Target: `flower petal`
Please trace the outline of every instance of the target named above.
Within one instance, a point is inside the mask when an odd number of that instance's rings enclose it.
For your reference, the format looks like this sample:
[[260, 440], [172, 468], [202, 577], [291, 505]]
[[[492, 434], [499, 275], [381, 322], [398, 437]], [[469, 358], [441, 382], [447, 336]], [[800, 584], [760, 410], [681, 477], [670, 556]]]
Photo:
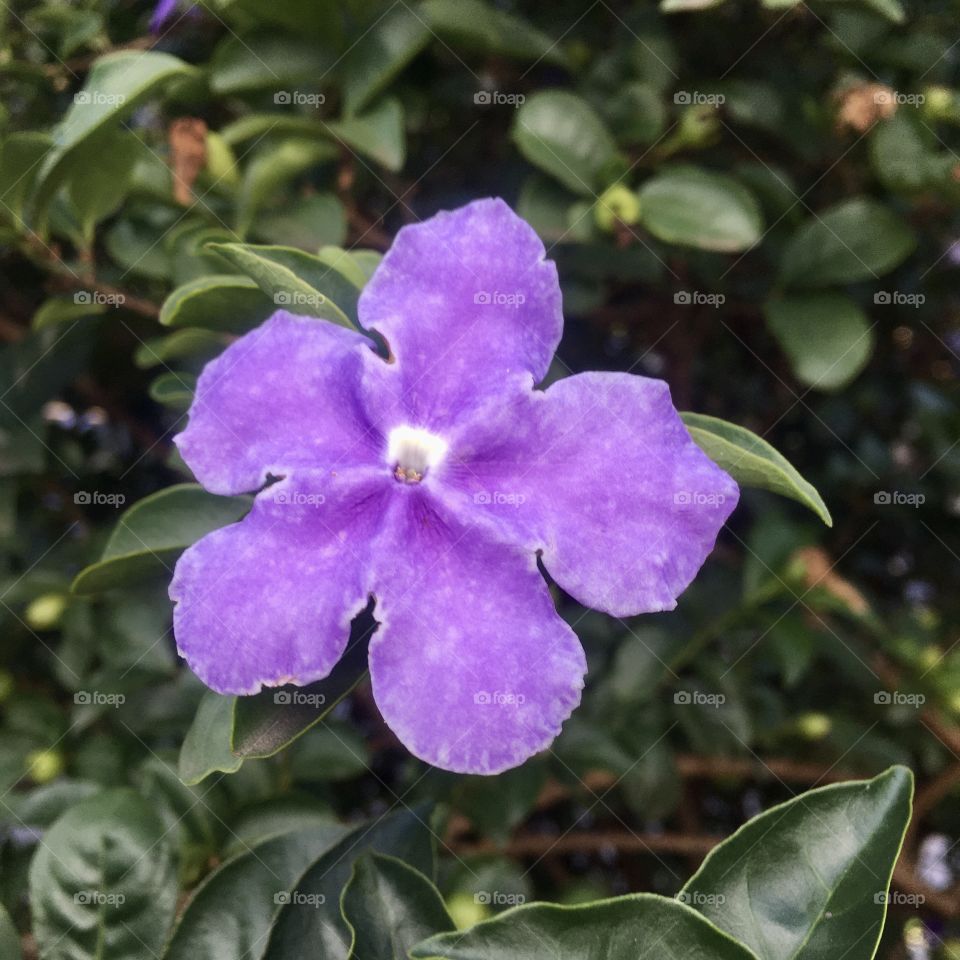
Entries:
[[578, 703], [587, 663], [575, 633], [557, 614], [547, 586], [532, 556], [488, 539], [480, 529], [463, 528], [430, 508], [427, 494], [413, 490], [393, 507], [389, 530], [379, 545], [381, 560], [373, 580], [376, 600], [374, 615], [381, 624], [370, 644], [370, 670], [374, 695], [385, 721], [414, 755], [450, 771], [492, 774], [514, 766], [548, 746]]
[[199, 379], [187, 429], [174, 438], [179, 450], [201, 484], [213, 493], [234, 494], [259, 489], [269, 473], [279, 477], [297, 466], [331, 468], [376, 462], [381, 458], [382, 438], [371, 428], [360, 400], [360, 382], [368, 367], [387, 365], [373, 353], [368, 338], [317, 319], [301, 317], [278, 311], [260, 327], [235, 341], [218, 357], [206, 365]]
[[534, 231], [500, 199], [484, 199], [402, 229], [359, 299], [359, 316], [364, 327], [377, 329], [390, 344], [407, 415], [421, 425], [439, 428], [456, 420], [459, 412], [499, 386], [505, 374], [526, 372], [538, 381], [544, 377], [562, 333], [562, 303], [555, 265], [545, 259], [545, 249]]
[[326, 676], [343, 653], [352, 618], [365, 607], [369, 594], [369, 544], [380, 524], [391, 479], [378, 471], [358, 471], [335, 477], [316, 471], [278, 482], [258, 494], [250, 514], [243, 521], [214, 531], [189, 548], [178, 561], [169, 594], [177, 603], [174, 612], [174, 631], [179, 651], [204, 684], [221, 693], [248, 694], [257, 692], [263, 685], [306, 684]]
[[543, 563], [556, 582], [583, 604], [619, 616], [672, 609], [713, 548], [719, 530], [736, 505], [739, 493], [736, 483], [698, 448], [681, 421], [664, 382], [622, 373], [584, 373], [557, 382], [545, 391], [516, 391], [511, 401], [491, 406], [452, 442], [444, 479], [459, 515], [490, 526], [501, 539], [542, 550]]

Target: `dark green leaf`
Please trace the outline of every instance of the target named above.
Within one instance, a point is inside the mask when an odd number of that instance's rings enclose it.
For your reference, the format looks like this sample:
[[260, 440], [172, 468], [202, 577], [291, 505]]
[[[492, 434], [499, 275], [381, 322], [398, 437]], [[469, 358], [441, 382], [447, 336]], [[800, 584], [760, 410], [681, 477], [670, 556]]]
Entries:
[[838, 784], [807, 792], [754, 818], [711, 852], [680, 895], [713, 922], [752, 948], [761, 960], [805, 960], [842, 956], [850, 960], [872, 960], [878, 945], [886, 913], [887, 890], [911, 814], [912, 774], [904, 767], [893, 767], [873, 780]]
[[679, 902], [650, 894], [635, 894], [584, 905], [533, 904], [516, 907], [467, 930], [435, 936], [414, 948], [410, 955], [415, 958], [445, 958], [449, 960], [502, 960], [507, 957], [517, 960], [582, 960], [587, 957], [608, 960], [661, 960], [667, 956], [693, 960], [754, 960], [754, 955], [693, 910]]
[[262, 291], [254, 280], [244, 275], [215, 275], [201, 277], [174, 290], [163, 304], [160, 315], [160, 323], [167, 326], [202, 328], [243, 334], [266, 320], [277, 308], [272, 298]]
[[399, 100], [392, 98], [385, 98], [365, 112], [340, 121], [332, 121], [325, 125], [328, 133], [344, 143], [358, 153], [394, 172], [401, 170], [404, 164], [406, 152], [403, 108]]
[[409, 950], [421, 941], [434, 934], [455, 929], [439, 892], [430, 880], [418, 871], [394, 857], [374, 853], [359, 858], [354, 865], [353, 872], [342, 894], [341, 905], [342, 914], [351, 931], [352, 941], [349, 956], [350, 960], [406, 960]]
[[43, 960], [142, 960], [144, 953], [159, 953], [174, 915], [177, 890], [172, 851], [161, 820], [149, 805], [130, 789], [115, 789], [102, 792], [70, 809], [46, 834], [35, 855], [30, 869], [30, 890], [35, 932]]

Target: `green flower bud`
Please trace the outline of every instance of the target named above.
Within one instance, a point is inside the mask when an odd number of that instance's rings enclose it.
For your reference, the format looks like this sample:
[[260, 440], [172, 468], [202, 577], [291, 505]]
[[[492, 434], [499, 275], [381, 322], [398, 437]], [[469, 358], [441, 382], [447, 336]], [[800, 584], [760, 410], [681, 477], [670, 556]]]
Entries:
[[33, 751], [26, 758], [27, 774], [31, 780], [38, 784], [45, 784], [55, 779], [63, 770], [63, 755], [58, 751], [50, 749]]
[[605, 232], [612, 233], [618, 223], [632, 225], [638, 222], [641, 210], [640, 201], [635, 192], [621, 184], [614, 184], [605, 190], [594, 207], [594, 216], [597, 226]]
[[801, 715], [796, 722], [796, 727], [799, 734], [804, 738], [811, 741], [823, 740], [832, 730], [832, 721], [825, 713], [812, 712]]
[[458, 929], [466, 929], [488, 918], [492, 915], [490, 908], [484, 903], [482, 894], [471, 894], [464, 892], [458, 892], [449, 897], [446, 903], [447, 909]]
[[43, 631], [55, 629], [59, 624], [67, 603], [66, 595], [50, 593], [36, 598], [27, 606], [24, 617], [26, 623], [32, 630]]

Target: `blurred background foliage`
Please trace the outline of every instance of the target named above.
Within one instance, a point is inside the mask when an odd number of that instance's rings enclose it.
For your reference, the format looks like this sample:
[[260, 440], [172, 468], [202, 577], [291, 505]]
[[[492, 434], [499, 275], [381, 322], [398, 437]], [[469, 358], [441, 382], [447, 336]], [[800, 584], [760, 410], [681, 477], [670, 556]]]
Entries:
[[[960, 264], [960, 102], [956, 0], [816, 0], [502, 3], [491, 0], [218, 0], [177, 6], [151, 33], [149, 5], [121, 0], [5, 2], [0, 13], [0, 606], [4, 637], [0, 678], [0, 899], [21, 934], [31, 929], [26, 878], [39, 836], [80, 804], [102, 802], [74, 828], [100, 836], [128, 823], [130, 845], [151, 851], [160, 911], [138, 933], [158, 953], [176, 901], [244, 842], [290, 827], [360, 819], [420, 802], [441, 801], [440, 889], [464, 923], [522, 897], [571, 902], [639, 889], [674, 894], [712, 843], [759, 810], [810, 786], [904, 762], [919, 776], [918, 813], [895, 882], [925, 902], [894, 906], [881, 955], [947, 957], [959, 932], [960, 630], [960, 430], [956, 275]], [[766, 437], [821, 491], [835, 523], [829, 530], [798, 504], [747, 490], [714, 555], [675, 613], [620, 621], [556, 599], [587, 648], [590, 670], [584, 701], [550, 752], [494, 779], [447, 775], [411, 759], [381, 722], [363, 679], [343, 678], [278, 735], [272, 701], [241, 705], [211, 697], [176, 659], [165, 587], [178, 550], [247, 508], [199, 493], [172, 448], [202, 364], [296, 293], [334, 323], [350, 318], [358, 291], [399, 226], [483, 195], [501, 195], [536, 227], [560, 269], [567, 326], [551, 378], [587, 369], [628, 370], [668, 380], [678, 407], [724, 418]]]

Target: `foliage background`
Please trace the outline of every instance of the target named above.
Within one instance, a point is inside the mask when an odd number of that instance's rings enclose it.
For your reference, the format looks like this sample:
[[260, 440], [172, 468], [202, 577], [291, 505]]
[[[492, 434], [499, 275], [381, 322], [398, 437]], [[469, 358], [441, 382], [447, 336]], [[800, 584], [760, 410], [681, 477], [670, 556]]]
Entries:
[[[155, 35], [143, 3], [6, 3], [0, 13], [0, 273], [0, 609], [4, 639], [0, 680], [0, 898], [22, 934], [31, 929], [26, 877], [39, 832], [102, 788], [130, 785], [169, 829], [171, 898], [188, 891], [242, 839], [271, 824], [331, 815], [353, 821], [397, 805], [443, 800], [440, 890], [463, 916], [499, 909], [489, 892], [570, 903], [631, 890], [674, 894], [712, 843], [761, 809], [808, 787], [905, 763], [919, 776], [917, 815], [895, 881], [913, 900], [893, 907], [881, 956], [906, 956], [907, 947], [943, 957], [957, 932], [960, 753], [958, 352], [956, 278], [960, 156], [956, 2], [799, 2], [533, 3], [222, 0], [178, 9]], [[191, 477], [171, 451], [198, 371], [230, 338], [271, 313], [275, 303], [206, 242], [384, 250], [401, 225], [491, 193], [503, 196], [538, 228], [561, 271], [567, 326], [552, 378], [587, 369], [627, 370], [668, 379], [678, 407], [729, 419], [767, 438], [821, 491], [835, 522], [829, 529], [798, 504], [749, 490], [711, 559], [674, 614], [618, 621], [557, 598], [587, 648], [591, 671], [583, 704], [550, 752], [494, 780], [447, 775], [412, 760], [383, 725], [363, 682], [289, 749], [186, 787], [177, 779], [178, 755], [204, 691], [175, 657], [165, 590], [173, 558], [210, 521], [206, 505], [172, 518], [159, 506], [139, 535], [161, 563], [71, 594], [74, 575], [99, 559], [122, 508]], [[189, 282], [191, 297], [166, 298]]]

